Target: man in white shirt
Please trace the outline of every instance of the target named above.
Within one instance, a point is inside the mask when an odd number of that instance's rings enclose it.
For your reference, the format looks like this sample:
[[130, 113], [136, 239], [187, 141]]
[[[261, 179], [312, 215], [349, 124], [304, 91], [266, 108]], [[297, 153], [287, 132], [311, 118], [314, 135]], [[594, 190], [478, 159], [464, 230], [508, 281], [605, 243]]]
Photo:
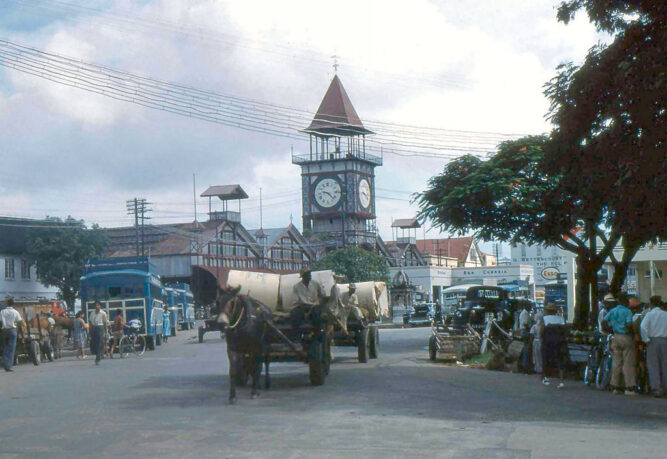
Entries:
[[654, 296], [650, 298], [650, 310], [641, 321], [640, 330], [642, 340], [647, 343], [647, 363], [649, 375], [649, 381], [653, 395], [660, 397], [663, 396], [667, 387], [667, 311], [664, 310], [661, 298], [660, 296]]
[[13, 307], [13, 301], [11, 298], [7, 300], [7, 305], [0, 313], [0, 319], [2, 326], [2, 330], [1, 337], [3, 345], [3, 359], [2, 363], [6, 372], [13, 372], [12, 368], [13, 364], [17, 337], [17, 324], [23, 321], [20, 315]]
[[105, 330], [109, 323], [107, 313], [101, 309], [101, 303], [98, 301], [95, 302], [95, 310], [90, 315], [89, 324], [92, 330], [91, 338], [94, 352], [96, 356], [95, 363], [97, 366], [99, 364], [103, 350], [104, 342]]

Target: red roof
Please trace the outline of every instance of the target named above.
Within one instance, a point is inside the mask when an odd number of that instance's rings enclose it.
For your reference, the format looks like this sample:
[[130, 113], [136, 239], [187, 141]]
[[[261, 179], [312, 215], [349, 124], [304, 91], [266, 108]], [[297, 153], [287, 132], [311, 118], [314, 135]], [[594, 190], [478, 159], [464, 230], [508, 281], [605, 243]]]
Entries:
[[314, 118], [309, 127], [303, 131], [308, 132], [326, 134], [347, 135], [364, 134], [373, 133], [364, 127], [337, 75], [335, 75], [320, 105]]
[[473, 237], [460, 237], [458, 238], [428, 239], [415, 241], [420, 253], [427, 255], [455, 258], [462, 263], [466, 261], [471, 247], [473, 243]]

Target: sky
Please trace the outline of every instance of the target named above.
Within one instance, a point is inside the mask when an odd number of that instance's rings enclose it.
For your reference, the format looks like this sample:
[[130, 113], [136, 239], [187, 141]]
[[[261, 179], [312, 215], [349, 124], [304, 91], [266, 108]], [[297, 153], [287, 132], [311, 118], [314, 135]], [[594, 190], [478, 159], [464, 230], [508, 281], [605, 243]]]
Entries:
[[[0, 39], [147, 77], [283, 107], [315, 112], [334, 74], [332, 55], [338, 56], [338, 74], [361, 119], [405, 135], [428, 127], [450, 145], [453, 131], [474, 131], [457, 134], [457, 150], [439, 152], [448, 156], [464, 154], [485, 133], [524, 135], [548, 132], [547, 104], [542, 85], [555, 75], [557, 65], [566, 61], [581, 62], [589, 48], [602, 39], [583, 13], [567, 26], [556, 21], [557, 0], [459, 0], [443, 1], [341, 0], [335, 3], [311, 0], [260, 1], [256, 0], [91, 0], [4, 0], [0, 4]], [[210, 185], [239, 183], [251, 197], [242, 203], [243, 224], [250, 229], [259, 227], [259, 189], [263, 193], [263, 227], [301, 226], [300, 169], [291, 163], [291, 153], [307, 153], [307, 143], [203, 121], [119, 101], [0, 66], [0, 215], [38, 218], [70, 215], [104, 227], [131, 225], [124, 202], [137, 196], [151, 202], [153, 223], [185, 222], [194, 219], [194, 199]], [[391, 219], [413, 217], [418, 210], [410, 196], [426, 189], [429, 178], [441, 172], [448, 159], [384, 154], [384, 165], [376, 169], [376, 205], [378, 229], [385, 240], [391, 239]], [[439, 231], [427, 225], [417, 236], [438, 237]], [[200, 220], [209, 205], [203, 198], [196, 198]]]

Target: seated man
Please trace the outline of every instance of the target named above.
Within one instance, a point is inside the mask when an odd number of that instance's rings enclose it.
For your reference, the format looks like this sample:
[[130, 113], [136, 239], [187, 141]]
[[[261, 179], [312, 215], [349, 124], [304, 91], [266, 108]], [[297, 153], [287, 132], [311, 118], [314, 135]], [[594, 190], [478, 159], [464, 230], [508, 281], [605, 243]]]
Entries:
[[318, 282], [312, 279], [312, 270], [309, 268], [303, 268], [300, 273], [301, 281], [293, 287], [294, 298], [293, 307], [290, 313], [293, 328], [297, 328], [307, 317], [313, 322], [319, 321], [321, 313], [319, 309], [323, 296], [322, 287]]
[[348, 291], [343, 293], [338, 300], [342, 311], [342, 319], [341, 321], [345, 332], [347, 335], [347, 321], [349, 317], [352, 317], [360, 322], [365, 321], [359, 305], [359, 301], [356, 292], [356, 286], [354, 283], [350, 283], [348, 287]]

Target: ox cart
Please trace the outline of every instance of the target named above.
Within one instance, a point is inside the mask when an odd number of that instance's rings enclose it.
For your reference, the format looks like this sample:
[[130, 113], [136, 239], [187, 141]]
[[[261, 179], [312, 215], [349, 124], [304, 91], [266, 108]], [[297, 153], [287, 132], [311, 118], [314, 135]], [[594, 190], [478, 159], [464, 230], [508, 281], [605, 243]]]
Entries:
[[334, 346], [344, 346], [357, 347], [357, 358], [360, 363], [366, 363], [370, 359], [378, 358], [380, 347], [379, 330], [376, 323], [382, 316], [388, 316], [389, 311], [386, 284], [382, 282], [375, 282], [371, 281], [355, 284], [356, 289], [355, 294], [358, 298], [358, 306], [349, 308], [345, 304], [345, 295], [349, 288], [349, 284], [336, 284], [332, 291], [332, 302], [339, 302], [335, 308], [336, 318], [331, 338]]

